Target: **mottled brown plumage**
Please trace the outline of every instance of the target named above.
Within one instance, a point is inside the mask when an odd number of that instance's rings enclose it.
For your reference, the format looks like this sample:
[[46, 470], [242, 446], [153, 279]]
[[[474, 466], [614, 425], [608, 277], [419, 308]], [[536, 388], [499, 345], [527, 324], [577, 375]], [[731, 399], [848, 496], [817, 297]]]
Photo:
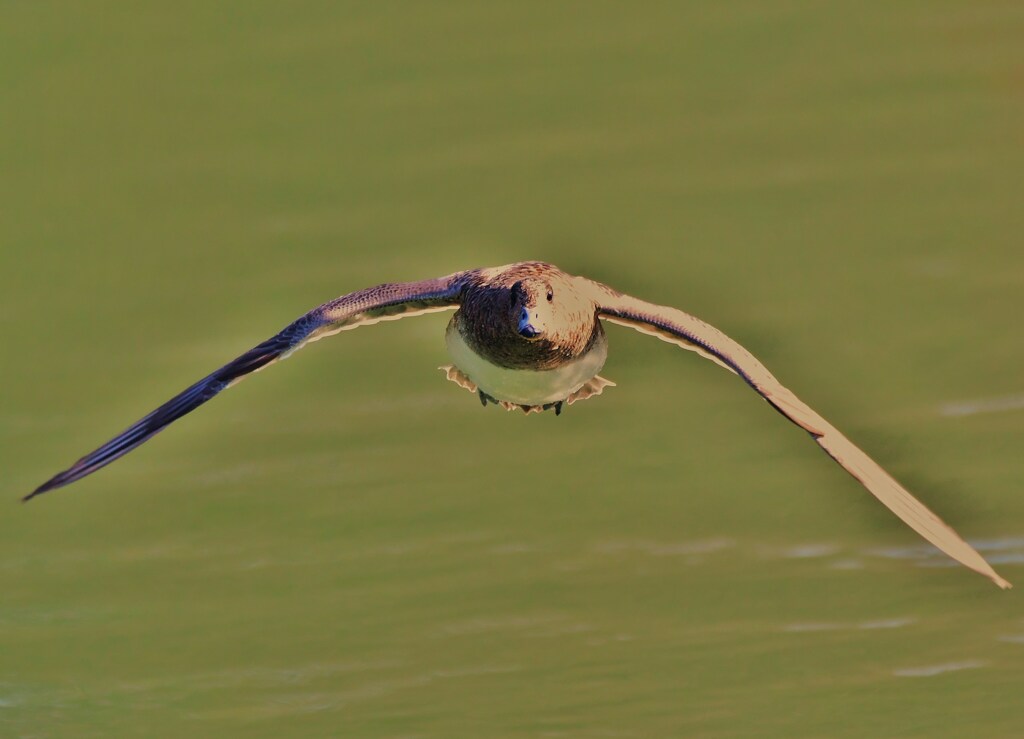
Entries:
[[[538, 370], [552, 369], [587, 352], [601, 336], [603, 330], [597, 318], [593, 302], [581, 295], [572, 282], [572, 277], [552, 265], [540, 262], [526, 262], [492, 275], [489, 269], [467, 277], [458, 311], [453, 318], [455, 325], [473, 350], [491, 362], [507, 368]], [[557, 312], [557, 319], [542, 336], [532, 340], [525, 339], [517, 330], [517, 317], [523, 308], [538, 308], [550, 292], [553, 296], [552, 306]]]

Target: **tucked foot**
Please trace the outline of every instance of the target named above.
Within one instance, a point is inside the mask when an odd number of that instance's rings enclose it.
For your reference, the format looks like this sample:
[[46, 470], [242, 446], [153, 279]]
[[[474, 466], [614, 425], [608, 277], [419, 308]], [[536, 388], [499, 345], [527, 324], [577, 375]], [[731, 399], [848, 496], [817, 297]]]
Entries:
[[498, 399], [482, 390], [466, 375], [453, 365], [446, 365], [438, 368], [446, 373], [446, 378], [463, 388], [476, 394], [482, 405], [495, 404], [509, 411], [520, 410], [527, 414], [534, 413], [540, 413], [547, 410], [554, 409], [556, 416], [560, 415], [564, 406], [601, 394], [604, 388], [614, 386], [614, 383], [600, 376], [593, 377], [563, 400], [537, 405], [524, 405]]
[[486, 407], [488, 403], [492, 403], [497, 405], [501, 403], [492, 396], [486, 393], [482, 390], [478, 389], [477, 392], [482, 405]]

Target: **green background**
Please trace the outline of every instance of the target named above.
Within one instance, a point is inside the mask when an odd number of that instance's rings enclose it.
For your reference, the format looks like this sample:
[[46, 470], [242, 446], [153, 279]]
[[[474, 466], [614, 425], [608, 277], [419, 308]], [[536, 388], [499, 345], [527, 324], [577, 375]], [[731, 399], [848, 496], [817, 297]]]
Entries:
[[88, 481], [20, 507], [17, 498], [184, 387], [327, 298], [378, 283], [537, 258], [704, 317], [749, 347], [788, 385], [862, 446], [988, 555], [1004, 575], [1024, 586], [1022, 307], [1024, 300], [1024, 11], [1017, 0], [984, 2], [402, 3], [0, 2], [0, 480], [0, 734], [4, 737], [1007, 737], [1024, 735], [1024, 600], [939, 557], [733, 376], [688, 352], [614, 326], [606, 375], [619, 385], [555, 419], [488, 410], [442, 377], [444, 314], [342, 333], [251, 379]]

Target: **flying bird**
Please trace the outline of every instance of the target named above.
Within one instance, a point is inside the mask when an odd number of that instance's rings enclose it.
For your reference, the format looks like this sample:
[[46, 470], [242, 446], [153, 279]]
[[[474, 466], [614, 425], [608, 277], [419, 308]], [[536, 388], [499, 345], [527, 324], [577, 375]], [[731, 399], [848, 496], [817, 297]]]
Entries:
[[203, 378], [24, 497], [24, 501], [76, 481], [115, 461], [244, 377], [286, 357], [308, 343], [358, 326], [451, 309], [456, 310], [446, 330], [446, 345], [454, 364], [442, 367], [449, 379], [477, 395], [481, 403], [532, 413], [553, 410], [556, 415], [574, 402], [598, 395], [612, 383], [600, 376], [609, 349], [602, 322], [624, 325], [702, 355], [735, 374], [794, 424], [805, 430], [825, 452], [914, 530], [949, 556], [1004, 588], [1011, 587], [968, 543], [848, 439], [777, 380], [753, 355], [719, 330], [678, 309], [654, 304], [619, 292], [599, 282], [568, 274], [546, 262], [522, 262], [493, 268], [474, 269], [424, 281], [384, 284], [348, 294], [313, 309], [267, 340]]

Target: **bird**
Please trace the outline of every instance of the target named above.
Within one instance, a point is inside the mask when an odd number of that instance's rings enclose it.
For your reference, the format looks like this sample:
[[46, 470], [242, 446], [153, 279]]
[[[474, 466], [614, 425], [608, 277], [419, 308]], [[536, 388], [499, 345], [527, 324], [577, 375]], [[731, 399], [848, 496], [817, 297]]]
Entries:
[[826, 420], [780, 383], [756, 357], [721, 331], [682, 310], [641, 300], [586, 277], [572, 275], [545, 261], [524, 261], [497, 267], [466, 270], [435, 279], [383, 284], [352, 292], [314, 308], [265, 341], [196, 382], [104, 444], [24, 496], [24, 501], [80, 480], [121, 457], [245, 377], [287, 357], [304, 345], [346, 330], [390, 320], [455, 309], [444, 336], [452, 364], [441, 367], [448, 379], [475, 394], [485, 407], [491, 404], [529, 414], [552, 411], [559, 416], [565, 407], [600, 394], [614, 383], [600, 376], [609, 350], [603, 323], [623, 325], [693, 351], [735, 374], [787, 419], [805, 431], [836, 462], [911, 528], [947, 555], [1004, 589], [1011, 587], [972, 546]]

